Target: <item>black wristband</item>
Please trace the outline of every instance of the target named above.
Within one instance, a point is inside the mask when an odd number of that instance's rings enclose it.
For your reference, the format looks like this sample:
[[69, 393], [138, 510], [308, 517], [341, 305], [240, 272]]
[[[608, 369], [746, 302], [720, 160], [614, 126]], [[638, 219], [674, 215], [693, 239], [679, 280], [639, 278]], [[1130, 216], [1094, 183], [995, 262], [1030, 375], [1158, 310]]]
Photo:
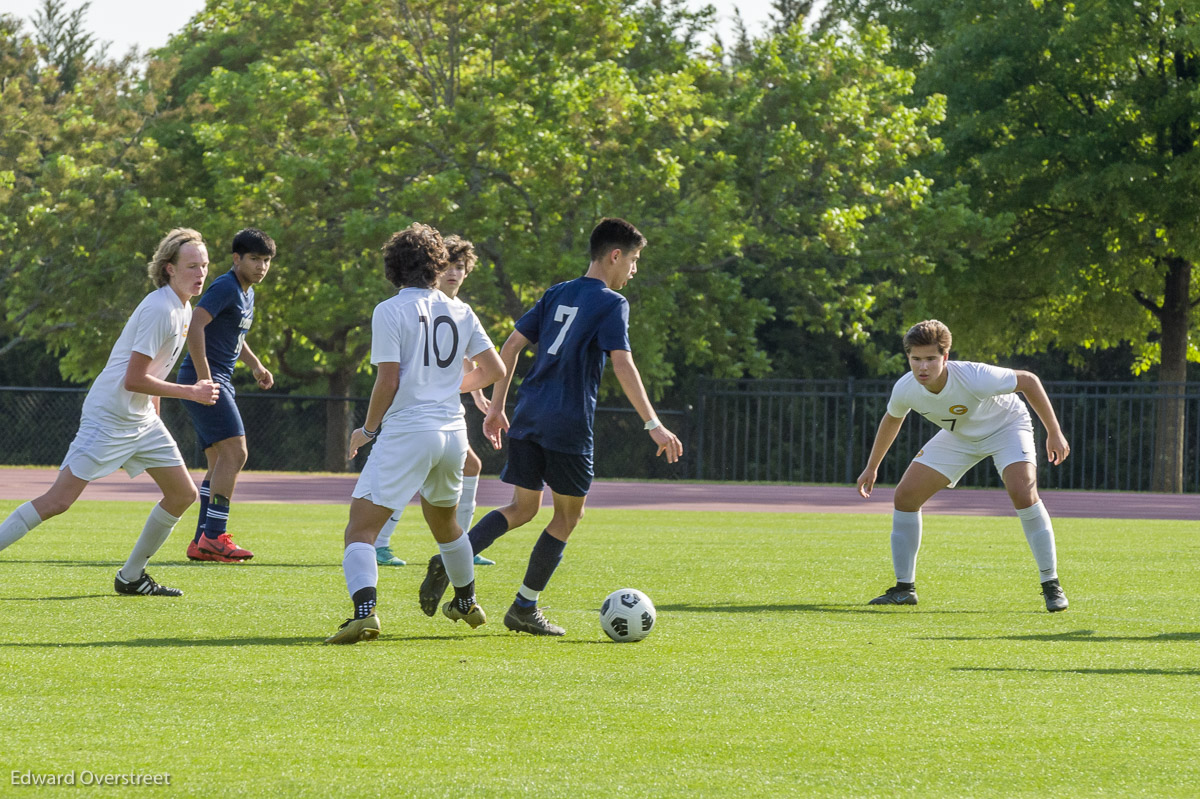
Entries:
[[375, 439], [378, 435], [381, 430], [381, 426], [373, 431], [368, 430], [364, 424], [362, 430], [363, 434], [369, 439]]

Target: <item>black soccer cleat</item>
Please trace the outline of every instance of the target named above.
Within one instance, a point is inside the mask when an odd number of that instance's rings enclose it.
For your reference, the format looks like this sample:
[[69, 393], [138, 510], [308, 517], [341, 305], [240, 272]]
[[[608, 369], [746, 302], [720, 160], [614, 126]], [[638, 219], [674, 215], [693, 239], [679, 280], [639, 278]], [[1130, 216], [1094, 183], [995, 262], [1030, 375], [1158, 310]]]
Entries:
[[897, 585], [887, 589], [884, 594], [869, 601], [868, 605], [918, 605], [918, 598], [914, 588], [903, 588]]
[[536, 605], [528, 608], [522, 607], [514, 602], [507, 611], [504, 618], [504, 625], [510, 630], [544, 636], [561, 636], [565, 634], [565, 629], [548, 621]]
[[1048, 612], [1056, 612], [1065, 610], [1069, 607], [1069, 603], [1057, 578], [1046, 581], [1041, 584], [1046, 606]]
[[140, 579], [132, 582], [125, 581], [118, 572], [114, 580], [114, 588], [117, 593], [124, 595], [162, 596], [178, 597], [184, 595], [181, 590], [159, 584], [144, 571]]
[[437, 612], [439, 604], [449, 585], [449, 579], [446, 573], [442, 559], [440, 555], [433, 555], [428, 563], [426, 575], [419, 588], [419, 605], [426, 616], [433, 617]]

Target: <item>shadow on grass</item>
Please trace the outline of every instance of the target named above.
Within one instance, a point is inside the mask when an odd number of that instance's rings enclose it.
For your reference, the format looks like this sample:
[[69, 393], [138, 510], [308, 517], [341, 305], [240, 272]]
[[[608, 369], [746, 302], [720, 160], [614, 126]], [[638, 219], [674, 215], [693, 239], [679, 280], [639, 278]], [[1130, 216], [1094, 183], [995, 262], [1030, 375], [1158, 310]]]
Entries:
[[[333, 561], [326, 563], [287, 563], [268, 561], [257, 561], [233, 563], [198, 562], [185, 559], [179, 560], [153, 559], [147, 568], [151, 570], [158, 566], [206, 568], [215, 569], [223, 567], [240, 568], [270, 567], [275, 568], [340, 568], [341, 563]], [[124, 565], [125, 561], [111, 561], [48, 559], [5, 559], [2, 563], [45, 565], [62, 565], [82, 567], [113, 567], [118, 568]]]
[[223, 563], [208, 561], [192, 561], [186, 559], [182, 560], [151, 560], [148, 569], [159, 565], [164, 566], [218, 569], [224, 567], [239, 569], [268, 568], [341, 568], [341, 562], [334, 560], [323, 563], [289, 563], [257, 560], [232, 563]]
[[113, 599], [120, 598], [114, 593], [94, 595], [59, 596], [41, 597], [0, 597], [0, 601], [19, 601], [30, 602], [53, 601], [65, 601], [85, 599]]
[[786, 604], [731, 605], [725, 604], [704, 605], [683, 603], [668, 605], [656, 605], [657, 611], [684, 612], [701, 612], [732, 613], [751, 612], [755, 613], [768, 612], [801, 612], [874, 614], [897, 613], [906, 615], [921, 616], [932, 614], [948, 614], [959, 615], [984, 613], [984, 611], [966, 610], [913, 610], [883, 607], [869, 608], [861, 604]]
[[1200, 632], [1161, 633], [1157, 635], [1139, 636], [1098, 635], [1092, 630], [1079, 630], [1059, 633], [991, 636], [948, 636], [924, 638], [919, 640], [964, 641], [975, 641], [988, 640], [1089, 642], [1101, 643], [1106, 642], [1140, 642], [1155, 643], [1181, 641], [1200, 641]]
[[1058, 674], [1122, 675], [1150, 675], [1173, 676], [1200, 676], [1200, 669], [1194, 668], [1173, 669], [1151, 668], [1078, 668], [1047, 669], [1031, 668], [998, 667], [955, 667], [950, 671], [971, 672], [1014, 673], [1018, 672], [1031, 673]]
[[38, 643], [16, 642], [0, 642], [0, 649], [8, 648], [164, 648], [258, 646], [303, 646], [320, 644], [324, 639], [313, 637], [251, 637], [249, 638], [219, 638], [199, 639], [177, 638], [148, 638], [142, 639], [86, 642], [50, 642]]

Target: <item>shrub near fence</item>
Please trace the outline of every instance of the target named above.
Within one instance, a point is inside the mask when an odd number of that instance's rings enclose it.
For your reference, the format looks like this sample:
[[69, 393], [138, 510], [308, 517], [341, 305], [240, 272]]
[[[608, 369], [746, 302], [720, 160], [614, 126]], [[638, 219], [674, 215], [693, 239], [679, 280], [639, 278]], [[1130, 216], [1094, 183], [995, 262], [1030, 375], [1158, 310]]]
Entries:
[[[685, 458], [673, 467], [660, 457], [631, 407], [599, 408], [595, 418], [597, 476], [630, 479], [693, 479], [814, 483], [854, 483], [865, 462], [894, 381], [886, 380], [771, 380], [719, 381], [702, 381], [694, 410], [659, 410], [664, 422], [684, 440]], [[1050, 467], [1044, 460], [1044, 430], [1035, 422], [1041, 486], [1056, 488], [1119, 490], [1149, 490], [1156, 407], [1161, 388], [1155, 383], [1050, 382], [1046, 386], [1072, 448], [1072, 455], [1061, 467]], [[248, 470], [316, 471], [322, 468], [327, 403], [343, 400], [320, 396], [286, 395], [249, 391], [238, 396], [249, 443]], [[0, 463], [58, 465], [77, 429], [85, 389], [0, 388]], [[879, 483], [897, 483], [910, 459], [937, 429], [916, 416], [906, 422], [880, 470]], [[1200, 384], [1186, 384], [1186, 403], [1184, 490], [1200, 492]], [[205, 461], [181, 402], [165, 398], [162, 414], [190, 467], [203, 469]], [[506, 454], [494, 451], [480, 433], [481, 413], [467, 402], [469, 440], [483, 461], [484, 474], [499, 474]], [[990, 487], [1002, 484], [988, 460], [965, 475], [962, 486]], [[351, 400], [354, 425], [361, 425], [368, 399]], [[365, 461], [365, 452], [350, 467], [357, 472]]]

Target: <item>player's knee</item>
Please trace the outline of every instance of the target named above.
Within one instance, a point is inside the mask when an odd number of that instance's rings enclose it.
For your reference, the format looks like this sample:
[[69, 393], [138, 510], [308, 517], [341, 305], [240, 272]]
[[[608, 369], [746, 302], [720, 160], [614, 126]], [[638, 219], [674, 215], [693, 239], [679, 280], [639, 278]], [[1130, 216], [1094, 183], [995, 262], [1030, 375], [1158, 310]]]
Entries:
[[514, 503], [502, 509], [503, 514], [509, 522], [509, 528], [512, 529], [523, 525], [531, 521], [537, 514], [539, 508], [523, 503]]
[[173, 515], [178, 515], [195, 503], [198, 498], [198, 492], [195, 485], [190, 480], [178, 487], [164, 493], [164, 508], [172, 511]]
[[40, 518], [44, 521], [55, 516], [60, 515], [70, 508], [73, 503], [71, 501], [50, 495], [44, 495], [33, 502], [34, 508]]
[[919, 497], [912, 493], [905, 491], [898, 487], [895, 492], [893, 501], [895, 510], [903, 512], [916, 512], [920, 510], [922, 505]]
[[234, 466], [239, 469], [244, 465], [248, 458], [248, 449], [244, 435], [230, 438], [218, 443], [215, 448], [218, 459], [224, 462], [223, 465]]

